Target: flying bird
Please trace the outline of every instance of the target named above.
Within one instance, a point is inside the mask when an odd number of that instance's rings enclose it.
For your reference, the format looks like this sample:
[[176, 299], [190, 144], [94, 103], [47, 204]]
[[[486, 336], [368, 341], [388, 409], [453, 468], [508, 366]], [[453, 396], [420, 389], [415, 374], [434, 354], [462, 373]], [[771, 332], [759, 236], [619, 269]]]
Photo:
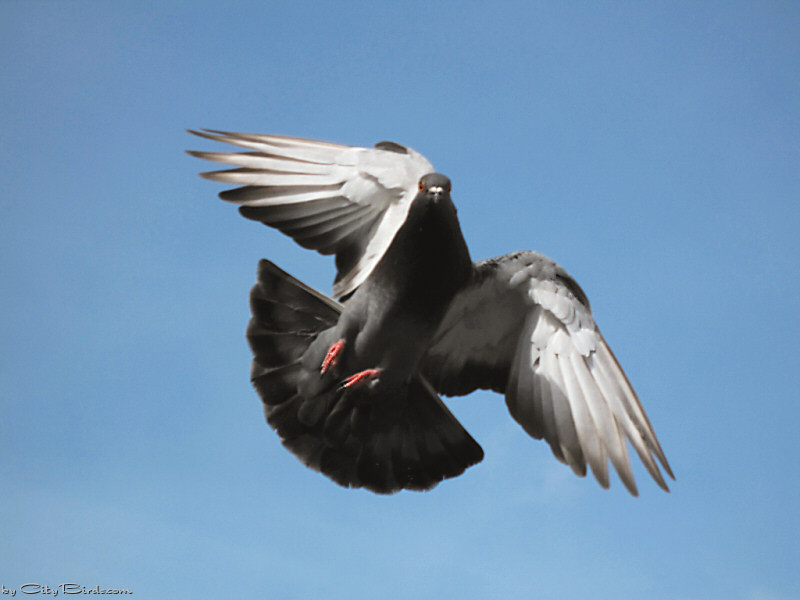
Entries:
[[200, 174], [207, 179], [237, 186], [220, 194], [221, 199], [237, 204], [242, 215], [288, 234], [301, 246], [335, 257], [336, 272], [332, 298], [314, 290], [265, 259], [259, 262], [257, 281], [250, 294], [251, 316], [246, 335], [252, 351], [251, 380], [263, 402], [267, 421], [298, 459], [343, 486], [365, 488], [378, 493], [429, 489], [482, 460], [483, 451], [438, 396], [464, 395], [481, 388], [504, 394], [511, 416], [534, 438], [546, 440], [556, 458], [584, 477], [589, 467], [602, 488], [609, 488], [609, 461], [630, 493], [638, 495], [628, 454], [629, 443], [657, 484], [669, 492], [661, 469], [675, 479], [641, 402], [594, 321], [586, 294], [563, 268], [539, 253], [524, 250], [473, 263], [462, 233], [451, 196], [451, 182], [417, 152], [394, 142], [380, 142], [370, 149], [283, 136], [191, 130], [192, 134], [245, 149], [237, 152], [188, 151], [190, 155], [232, 167]]

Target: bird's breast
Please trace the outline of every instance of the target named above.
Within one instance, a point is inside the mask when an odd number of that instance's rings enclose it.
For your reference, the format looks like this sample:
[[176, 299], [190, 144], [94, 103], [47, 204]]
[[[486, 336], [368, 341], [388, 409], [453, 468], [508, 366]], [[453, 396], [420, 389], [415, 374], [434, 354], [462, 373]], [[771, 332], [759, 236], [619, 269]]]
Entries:
[[472, 265], [452, 204], [448, 201], [413, 207], [408, 219], [398, 231], [388, 249], [368, 279], [346, 305], [346, 312], [351, 302], [357, 318], [362, 318], [357, 339], [358, 363], [381, 364], [384, 369], [400, 378], [408, 377], [414, 373], [455, 294], [467, 284], [471, 275]]

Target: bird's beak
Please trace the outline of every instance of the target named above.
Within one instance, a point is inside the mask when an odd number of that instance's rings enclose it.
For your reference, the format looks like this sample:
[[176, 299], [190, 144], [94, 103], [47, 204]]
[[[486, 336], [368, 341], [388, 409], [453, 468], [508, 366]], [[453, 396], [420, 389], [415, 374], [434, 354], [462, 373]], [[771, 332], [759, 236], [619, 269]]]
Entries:
[[436, 200], [437, 200], [442, 196], [444, 195], [444, 190], [442, 186], [432, 186], [428, 188], [429, 193], [433, 195]]

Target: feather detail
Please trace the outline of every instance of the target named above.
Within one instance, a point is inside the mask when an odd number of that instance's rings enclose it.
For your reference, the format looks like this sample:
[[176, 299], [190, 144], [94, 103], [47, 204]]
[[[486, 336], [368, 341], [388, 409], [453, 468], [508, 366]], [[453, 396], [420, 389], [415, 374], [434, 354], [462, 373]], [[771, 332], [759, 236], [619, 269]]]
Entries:
[[656, 460], [672, 478], [673, 474], [638, 398], [595, 323], [584, 293], [562, 268], [538, 253], [520, 252], [477, 263], [471, 285], [456, 297], [432, 343], [425, 361], [425, 372], [440, 392], [463, 394], [482, 386], [504, 392], [510, 413], [532, 437], [547, 440], [555, 457], [569, 465], [578, 476], [586, 475], [587, 464], [602, 487], [609, 487], [609, 461], [630, 493], [638, 495], [627, 446], [629, 441], [658, 486], [668, 490]]
[[[220, 193], [221, 199], [240, 205], [240, 212], [247, 218], [260, 221], [287, 233], [303, 246], [327, 254], [336, 254], [338, 271], [334, 285], [334, 295], [339, 298], [348, 296], [365, 281], [385, 253], [407, 216], [421, 177], [434, 171], [432, 165], [419, 154], [398, 144], [383, 142], [375, 148], [362, 148], [290, 137], [205, 130], [189, 132], [203, 138], [244, 148], [246, 152], [216, 152], [188, 151], [191, 156], [235, 167], [230, 169], [200, 173], [205, 179], [240, 186]], [[283, 225], [287, 221], [298, 221], [290, 226]], [[326, 213], [324, 217], [316, 218], [318, 213]]]

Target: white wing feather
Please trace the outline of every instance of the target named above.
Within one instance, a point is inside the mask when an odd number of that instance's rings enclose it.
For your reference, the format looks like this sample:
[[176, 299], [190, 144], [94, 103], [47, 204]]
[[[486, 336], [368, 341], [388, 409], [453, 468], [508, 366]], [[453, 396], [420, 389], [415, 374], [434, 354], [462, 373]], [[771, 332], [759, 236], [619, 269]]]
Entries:
[[210, 131], [191, 132], [201, 137], [246, 148], [251, 152], [188, 152], [199, 158], [236, 167], [232, 169], [202, 173], [205, 178], [242, 187], [221, 193], [222, 199], [238, 204], [243, 215], [275, 227], [291, 236], [302, 245], [325, 254], [336, 253], [339, 270], [333, 294], [340, 298], [352, 293], [368, 276], [387, 249], [406, 217], [420, 178], [434, 170], [423, 156], [413, 150], [392, 144], [374, 148], [363, 148], [281, 136]]

